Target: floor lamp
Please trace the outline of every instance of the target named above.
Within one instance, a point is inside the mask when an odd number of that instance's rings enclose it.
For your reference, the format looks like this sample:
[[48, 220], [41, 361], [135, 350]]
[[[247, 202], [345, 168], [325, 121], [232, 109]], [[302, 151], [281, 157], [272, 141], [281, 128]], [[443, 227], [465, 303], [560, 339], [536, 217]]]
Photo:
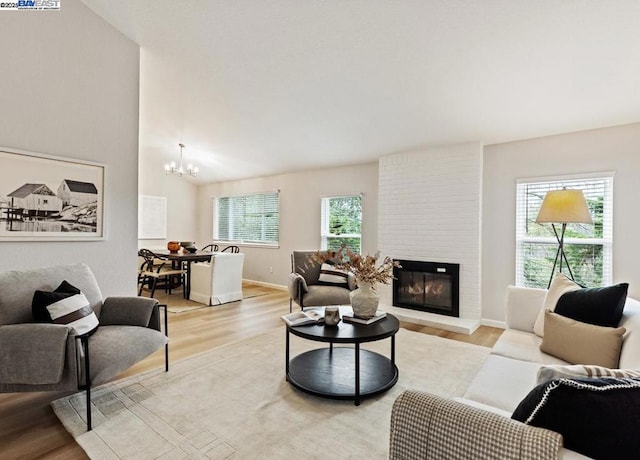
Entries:
[[[556, 254], [548, 286], [549, 287], [553, 278], [557, 264], [559, 267], [559, 273], [563, 271], [563, 259], [565, 263], [571, 279], [574, 279], [572, 272], [564, 251], [564, 239], [567, 223], [583, 223], [592, 224], [593, 222], [582, 190], [563, 189], [561, 190], [548, 191], [545, 196], [536, 219], [536, 223], [551, 223], [555, 235], [559, 245]], [[560, 236], [555, 225], [558, 223], [562, 225]]]

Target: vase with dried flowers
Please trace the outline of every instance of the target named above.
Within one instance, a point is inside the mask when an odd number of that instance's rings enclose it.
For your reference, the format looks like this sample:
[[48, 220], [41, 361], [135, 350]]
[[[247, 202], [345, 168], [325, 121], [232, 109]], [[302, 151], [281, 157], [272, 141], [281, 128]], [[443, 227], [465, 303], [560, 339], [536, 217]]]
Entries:
[[356, 317], [368, 319], [374, 316], [378, 308], [379, 298], [374, 286], [379, 283], [388, 284], [393, 278], [393, 267], [400, 265], [387, 256], [378, 264], [380, 255], [379, 251], [372, 255], [361, 255], [351, 250], [344, 244], [337, 250], [318, 251], [311, 256], [314, 261], [322, 263], [331, 261], [336, 269], [351, 272], [355, 277], [358, 287], [350, 295], [352, 309]]

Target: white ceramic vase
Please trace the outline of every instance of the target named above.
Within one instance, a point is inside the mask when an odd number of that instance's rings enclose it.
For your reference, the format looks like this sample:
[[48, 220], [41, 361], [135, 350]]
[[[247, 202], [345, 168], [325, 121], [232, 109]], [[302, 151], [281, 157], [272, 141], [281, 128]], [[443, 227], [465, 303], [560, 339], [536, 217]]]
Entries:
[[357, 281], [358, 288], [351, 292], [350, 295], [351, 305], [355, 316], [361, 318], [367, 319], [374, 316], [378, 308], [379, 298], [373, 287], [372, 283]]

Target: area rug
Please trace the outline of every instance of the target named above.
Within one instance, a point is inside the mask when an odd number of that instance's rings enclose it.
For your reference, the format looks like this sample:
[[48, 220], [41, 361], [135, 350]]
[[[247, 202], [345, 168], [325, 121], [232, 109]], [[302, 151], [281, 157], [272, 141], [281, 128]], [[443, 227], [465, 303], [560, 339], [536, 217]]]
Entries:
[[[161, 368], [98, 387], [92, 393], [94, 430], [86, 432], [84, 392], [51, 402], [53, 409], [66, 428], [92, 459], [168, 459], [189, 458], [218, 459], [327, 459], [383, 459], [388, 457], [389, 421], [393, 401], [404, 389], [415, 388], [446, 396], [461, 396], [490, 351], [486, 348], [400, 329], [396, 337], [396, 363], [399, 369], [399, 381], [390, 391], [354, 406], [353, 402], [323, 399], [298, 391], [284, 380], [285, 331], [283, 327], [253, 338], [221, 347], [172, 364], [167, 374]], [[323, 345], [291, 336], [291, 356]], [[388, 356], [391, 344], [389, 339], [362, 346]]]
[[[201, 304], [196, 304], [194, 305], [172, 306], [167, 307], [170, 313], [182, 313], [212, 307], [207, 305]], [[268, 292], [264, 292], [264, 289], [254, 288], [243, 288], [243, 299], [245, 299], [262, 296], [268, 294]], [[213, 307], [218, 307], [222, 305], [213, 306]]]

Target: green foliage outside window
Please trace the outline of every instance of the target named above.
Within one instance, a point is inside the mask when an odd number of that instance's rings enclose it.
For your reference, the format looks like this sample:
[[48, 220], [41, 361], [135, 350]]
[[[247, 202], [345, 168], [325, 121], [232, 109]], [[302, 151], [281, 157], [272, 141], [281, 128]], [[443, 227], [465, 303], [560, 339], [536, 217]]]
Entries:
[[335, 197], [323, 199], [324, 212], [323, 249], [329, 249], [338, 250], [343, 243], [351, 250], [356, 253], [361, 253], [362, 211], [361, 196], [345, 196], [343, 197]]

